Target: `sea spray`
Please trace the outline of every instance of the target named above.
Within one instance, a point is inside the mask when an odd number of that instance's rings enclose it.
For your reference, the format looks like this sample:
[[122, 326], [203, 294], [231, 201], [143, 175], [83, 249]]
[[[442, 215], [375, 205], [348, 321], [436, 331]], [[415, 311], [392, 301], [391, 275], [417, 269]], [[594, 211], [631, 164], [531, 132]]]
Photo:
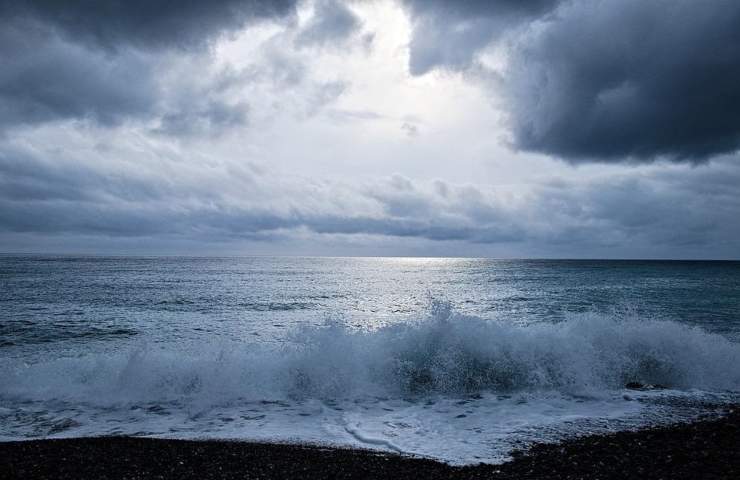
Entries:
[[[504, 461], [511, 450], [533, 441], [555, 441], [564, 437], [691, 419], [712, 407], [738, 401], [740, 346], [718, 335], [674, 322], [645, 319], [632, 315], [578, 314], [556, 323], [511, 324], [458, 313], [445, 304], [434, 303], [428, 313], [411, 321], [369, 329], [349, 327], [340, 321], [296, 329], [280, 342], [247, 343], [216, 340], [210, 343], [144, 343], [103, 353], [77, 354], [29, 362], [10, 360], [0, 365], [0, 440], [99, 435], [139, 435], [184, 438], [220, 438], [341, 444], [426, 455], [456, 464]], [[663, 390], [625, 392], [627, 382], [662, 385]]]
[[337, 322], [297, 329], [280, 345], [254, 343], [174, 344], [143, 345], [133, 349], [43, 360], [33, 364], [6, 362], [0, 369], [0, 397], [21, 400], [61, 400], [99, 404], [150, 401], [194, 401], [216, 405], [246, 399], [251, 401], [285, 399], [364, 397], [369, 395], [401, 398], [434, 395], [468, 395], [483, 392], [499, 393], [553, 391], [569, 394], [590, 394], [621, 389], [628, 382], [655, 384], [679, 390], [697, 389], [711, 391], [740, 390], [740, 346], [721, 336], [679, 323], [590, 313], [574, 315], [562, 322], [513, 325], [466, 315], [435, 305], [430, 313], [413, 321], [370, 329], [354, 329]]

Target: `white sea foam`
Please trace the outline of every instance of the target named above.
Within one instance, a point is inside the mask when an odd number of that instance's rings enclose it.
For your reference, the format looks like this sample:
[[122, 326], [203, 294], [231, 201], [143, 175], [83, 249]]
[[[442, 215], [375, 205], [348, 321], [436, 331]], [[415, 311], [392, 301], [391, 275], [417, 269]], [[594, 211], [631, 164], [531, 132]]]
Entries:
[[[674, 322], [585, 314], [557, 324], [514, 325], [456, 314], [443, 304], [435, 304], [430, 314], [418, 321], [361, 331], [336, 323], [295, 331], [280, 346], [262, 344], [148, 345], [128, 350], [51, 359], [28, 364], [11, 361], [0, 367], [1, 438], [125, 433], [185, 437], [280, 439], [340, 443], [417, 453], [456, 462], [501, 460], [516, 441], [554, 438], [563, 433], [619, 428], [657, 419], [680, 399], [733, 396], [740, 388], [740, 346], [721, 336]], [[624, 395], [623, 386], [629, 381], [666, 386], [666, 391]]]

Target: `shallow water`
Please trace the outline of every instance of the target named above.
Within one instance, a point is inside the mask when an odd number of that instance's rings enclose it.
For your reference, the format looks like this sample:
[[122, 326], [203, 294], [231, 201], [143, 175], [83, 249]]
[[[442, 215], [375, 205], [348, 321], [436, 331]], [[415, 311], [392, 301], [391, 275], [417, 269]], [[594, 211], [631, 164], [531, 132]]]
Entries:
[[[235, 438], [304, 441], [353, 445], [415, 453], [457, 463], [504, 460], [511, 449], [527, 442], [692, 418], [711, 406], [737, 400], [740, 389], [740, 262], [547, 261], [365, 258], [186, 258], [4, 257], [0, 266], [0, 439], [113, 434], [127, 434], [189, 438]], [[662, 385], [664, 390], [633, 393], [623, 388], [630, 381]]]

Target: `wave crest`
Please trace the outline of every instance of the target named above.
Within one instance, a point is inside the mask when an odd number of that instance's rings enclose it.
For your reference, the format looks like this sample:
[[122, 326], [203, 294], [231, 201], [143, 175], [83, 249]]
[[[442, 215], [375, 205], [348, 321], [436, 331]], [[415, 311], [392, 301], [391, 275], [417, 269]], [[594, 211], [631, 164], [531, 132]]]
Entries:
[[186, 399], [222, 403], [244, 400], [274, 400], [296, 398], [349, 398], [361, 396], [407, 397], [413, 396], [547, 390], [581, 394], [619, 389], [629, 382], [658, 384], [677, 389], [740, 390], [740, 346], [721, 336], [674, 322], [610, 316], [594, 313], [578, 315], [557, 324], [514, 325], [459, 314], [443, 303], [435, 303], [425, 317], [410, 323], [392, 325], [373, 330], [356, 330], [337, 323], [297, 330], [279, 348], [260, 344], [143, 347], [127, 351], [51, 360], [30, 365], [10, 364], [0, 369], [1, 395], [31, 400], [65, 400], [105, 404], [124, 401], [182, 401]]

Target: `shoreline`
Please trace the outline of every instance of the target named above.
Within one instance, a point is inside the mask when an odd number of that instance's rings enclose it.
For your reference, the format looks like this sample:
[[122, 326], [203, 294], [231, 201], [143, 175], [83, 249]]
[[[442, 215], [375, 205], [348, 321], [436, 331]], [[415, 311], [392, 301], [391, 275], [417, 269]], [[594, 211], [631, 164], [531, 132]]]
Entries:
[[499, 465], [482, 464], [459, 467], [428, 459], [367, 450], [303, 445], [211, 440], [176, 440], [133, 437], [96, 437], [0, 442], [0, 479], [38, 478], [59, 479], [111, 478], [219, 479], [240, 478], [424, 478], [457, 479], [480, 478], [505, 479], [524, 478], [531, 479], [620, 478], [711, 479], [740, 478], [740, 406], [733, 406], [722, 416], [690, 423], [582, 437], [553, 444], [536, 444], [522, 452], [514, 452], [512, 461]]

